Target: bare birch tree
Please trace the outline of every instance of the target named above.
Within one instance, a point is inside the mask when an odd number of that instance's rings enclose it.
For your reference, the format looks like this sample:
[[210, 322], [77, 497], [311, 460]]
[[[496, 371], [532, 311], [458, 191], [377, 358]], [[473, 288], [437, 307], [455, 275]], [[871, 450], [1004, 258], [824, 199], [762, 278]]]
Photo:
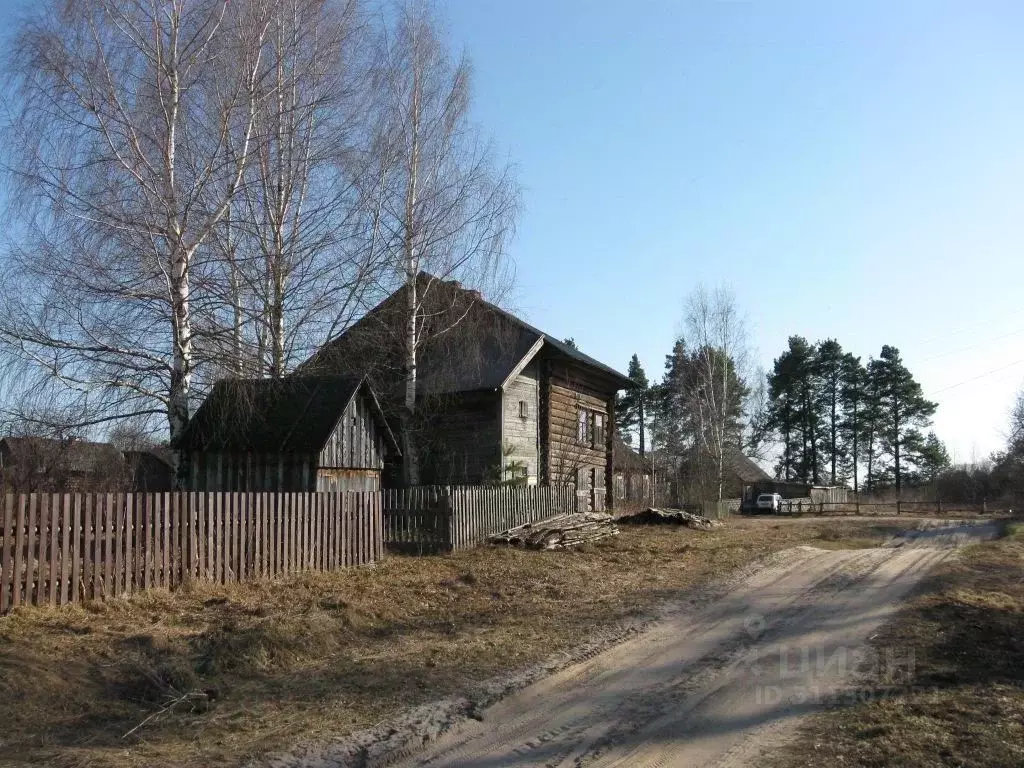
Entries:
[[247, 167], [236, 199], [214, 234], [209, 256], [216, 267], [211, 285], [220, 288], [225, 342], [232, 369], [252, 375], [280, 376], [365, 308], [364, 294], [379, 284], [384, 251], [375, 243], [358, 195], [360, 175], [366, 173], [365, 64], [367, 25], [355, 0], [273, 0], [258, 91], [260, 95], [252, 144], [253, 161]]
[[[20, 236], [5, 264], [0, 338], [19, 360], [32, 366], [41, 387], [90, 409], [93, 423], [133, 415], [165, 413], [172, 439], [188, 422], [190, 389], [196, 362], [192, 272], [195, 256], [228, 211], [249, 161], [258, 111], [257, 86], [268, 23], [265, 3], [218, 0], [55, 0], [41, 4], [22, 29], [9, 67], [17, 83], [17, 112], [6, 131]], [[232, 152], [227, 151], [229, 135], [238, 137]]]
[[685, 319], [686, 337], [694, 347], [692, 372], [688, 386], [687, 400], [696, 423], [696, 435], [714, 466], [718, 500], [723, 498], [726, 461], [730, 450], [738, 450], [740, 441], [740, 420], [746, 389], [740, 374], [746, 368], [748, 357], [746, 328], [732, 292], [723, 286], [711, 293], [701, 285], [687, 299]]
[[[471, 69], [466, 57], [451, 61], [427, 2], [411, 0], [400, 7], [395, 25], [382, 36], [373, 89], [379, 95], [378, 128], [374, 148], [379, 171], [366, 208], [380, 212], [374, 223], [391, 264], [405, 288], [405, 321], [401, 330], [405, 381], [405, 419], [410, 422], [417, 407], [417, 353], [429, 340], [429, 334], [444, 333], [466, 315], [454, 316], [444, 329], [425, 321], [424, 312], [435, 281], [455, 279], [478, 288], [498, 274], [506, 243], [513, 229], [519, 193], [509, 167], [496, 165], [491, 148], [469, 121]], [[406, 482], [418, 483], [418, 461], [410, 424], [403, 429]]]

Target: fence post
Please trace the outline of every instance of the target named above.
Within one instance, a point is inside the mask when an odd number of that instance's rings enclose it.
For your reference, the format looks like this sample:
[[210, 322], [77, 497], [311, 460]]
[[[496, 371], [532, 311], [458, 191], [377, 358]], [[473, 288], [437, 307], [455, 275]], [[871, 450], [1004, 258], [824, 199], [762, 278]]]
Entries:
[[901, 501], [897, 498], [896, 505], [896, 512], [897, 516], [901, 516]]
[[937, 499], [937, 514], [940, 515], [942, 514], [942, 506], [941, 499]]

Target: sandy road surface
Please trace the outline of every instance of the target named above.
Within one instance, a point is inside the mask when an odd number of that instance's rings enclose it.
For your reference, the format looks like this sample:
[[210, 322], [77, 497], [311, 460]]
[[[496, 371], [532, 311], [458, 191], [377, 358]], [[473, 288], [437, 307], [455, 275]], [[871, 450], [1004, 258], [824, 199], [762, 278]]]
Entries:
[[561, 671], [484, 710], [481, 720], [464, 723], [400, 765], [406, 767], [423, 765], [468, 768], [499, 768], [503, 766], [588, 766], [646, 768], [749, 765], [787, 733], [802, 714], [821, 708], [829, 695], [851, 695], [848, 687], [858, 664], [881, 663], [896, 673], [907, 666], [906, 649], [896, 649], [879, 660], [863, 645], [923, 575], [961, 544], [996, 534], [992, 524], [922, 522], [919, 529], [875, 549], [834, 551], [802, 547], [785, 552], [712, 605], [668, 615], [651, 630], [588, 661]]

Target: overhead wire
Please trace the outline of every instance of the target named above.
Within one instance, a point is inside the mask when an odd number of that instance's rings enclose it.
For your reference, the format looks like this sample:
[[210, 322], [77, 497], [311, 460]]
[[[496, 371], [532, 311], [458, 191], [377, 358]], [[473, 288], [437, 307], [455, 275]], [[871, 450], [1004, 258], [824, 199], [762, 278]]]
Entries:
[[932, 391], [928, 393], [929, 397], [987, 377], [1024, 363], [1024, 357], [1013, 362], [962, 381], [937, 390]]

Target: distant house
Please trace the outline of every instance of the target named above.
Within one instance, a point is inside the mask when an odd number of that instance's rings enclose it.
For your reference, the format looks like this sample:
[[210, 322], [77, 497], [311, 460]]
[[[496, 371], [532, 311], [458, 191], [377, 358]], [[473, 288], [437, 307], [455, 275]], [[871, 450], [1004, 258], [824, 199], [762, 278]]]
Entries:
[[455, 282], [422, 276], [417, 294], [424, 307], [419, 329], [425, 342], [418, 351], [416, 420], [401, 422], [405, 384], [404, 336], [408, 288], [402, 288], [329, 343], [299, 369], [304, 372], [368, 375], [394, 425], [404, 423], [407, 434], [400, 434], [405, 461], [411, 460], [405, 444], [414, 444], [420, 484], [474, 484], [499, 482], [534, 484], [574, 483], [592, 507], [603, 508], [612, 491], [612, 444], [615, 393], [633, 383], [622, 374], [481, 298], [479, 292], [467, 290]]
[[229, 380], [218, 382], [177, 441], [184, 463], [187, 488], [198, 491], [270, 491], [293, 492], [357, 490], [378, 490], [385, 458], [398, 453], [398, 447], [374, 393], [365, 378], [348, 376], [295, 376], [281, 379]]
[[130, 489], [130, 478], [122, 453], [110, 444], [74, 439], [65, 440], [32, 436], [0, 438], [0, 479], [7, 488], [19, 492], [68, 492], [121, 491]]
[[174, 486], [174, 471], [169, 458], [165, 450], [153, 449], [151, 450], [127, 450], [123, 452], [123, 456], [128, 476], [130, 480], [129, 485], [132, 490], [138, 492], [163, 492], [172, 490]]
[[652, 492], [653, 465], [650, 458], [641, 456], [616, 433], [613, 442], [613, 455], [615, 494], [616, 501], [632, 502], [637, 503], [650, 501]]
[[772, 481], [772, 477], [753, 460], [738, 451], [733, 451], [726, 454], [724, 461], [725, 467], [725, 484], [729, 491], [727, 495], [734, 498], [742, 495], [742, 490], [749, 486], [753, 486], [759, 483]]

